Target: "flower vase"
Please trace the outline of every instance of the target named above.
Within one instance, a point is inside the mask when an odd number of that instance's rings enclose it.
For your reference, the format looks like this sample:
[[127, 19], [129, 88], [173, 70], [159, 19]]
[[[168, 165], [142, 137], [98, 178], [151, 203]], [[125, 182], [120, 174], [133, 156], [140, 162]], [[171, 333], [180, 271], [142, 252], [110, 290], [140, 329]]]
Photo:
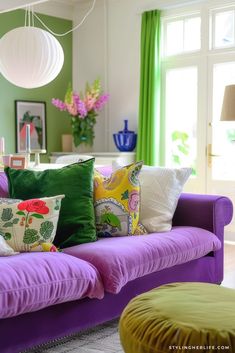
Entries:
[[114, 133], [113, 136], [114, 142], [118, 150], [122, 152], [130, 152], [134, 150], [136, 145], [137, 138], [137, 134], [133, 131], [130, 131], [128, 128], [128, 119], [124, 120], [124, 129], [118, 132], [119, 133]]
[[89, 145], [84, 142], [82, 143], [77, 146], [74, 145], [74, 142], [72, 146], [72, 151], [78, 153], [83, 154], [87, 153], [92, 152], [92, 146]]

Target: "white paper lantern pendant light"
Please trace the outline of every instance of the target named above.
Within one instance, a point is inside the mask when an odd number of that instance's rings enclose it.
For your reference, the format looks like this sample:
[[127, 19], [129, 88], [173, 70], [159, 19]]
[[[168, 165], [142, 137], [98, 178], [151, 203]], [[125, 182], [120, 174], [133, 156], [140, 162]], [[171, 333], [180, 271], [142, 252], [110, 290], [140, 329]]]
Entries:
[[64, 62], [64, 55], [63, 50], [58, 40], [51, 33], [36, 27], [26, 26], [14, 29], [4, 35], [0, 41], [0, 70], [3, 76], [14, 85], [25, 88], [35, 88], [43, 86], [54, 80], [61, 70]]
[[[25, 14], [25, 26], [16, 28], [6, 33], [0, 40], [0, 72], [8, 81], [17, 86], [30, 89], [43, 86], [54, 80], [60, 72], [63, 66], [64, 60], [64, 53], [61, 45], [55, 36], [65, 36], [81, 26], [89, 14], [93, 11], [96, 1], [94, 0], [91, 7], [85, 15], [80, 23], [72, 29], [65, 33], [59, 34], [52, 32], [38, 16], [28, 7]], [[47, 31], [34, 26], [34, 16], [47, 30]], [[30, 25], [32, 21], [33, 26]]]

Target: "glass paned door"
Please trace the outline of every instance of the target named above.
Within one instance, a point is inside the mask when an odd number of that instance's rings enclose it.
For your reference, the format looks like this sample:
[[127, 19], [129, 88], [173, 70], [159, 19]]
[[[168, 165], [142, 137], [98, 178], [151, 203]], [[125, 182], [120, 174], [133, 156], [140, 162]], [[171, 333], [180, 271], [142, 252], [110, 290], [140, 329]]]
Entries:
[[166, 165], [176, 167], [191, 166], [193, 169], [193, 173], [195, 176], [196, 172], [197, 128], [197, 119], [198, 111], [197, 106], [198, 76], [197, 67], [193, 66], [192, 67], [176, 68], [167, 70], [166, 75], [166, 95], [165, 99], [166, 135]]
[[212, 116], [212, 142], [214, 158], [211, 167], [211, 178], [214, 180], [235, 180], [235, 163], [232, 163], [232, 156], [235, 156], [235, 122], [230, 122], [220, 121], [220, 117], [224, 93], [225, 86], [231, 84], [235, 84], [235, 62], [228, 62], [224, 63], [213, 64], [213, 91], [212, 105], [213, 109]]
[[214, 161], [211, 164], [211, 176], [212, 180], [235, 180], [235, 163], [232, 163], [235, 155], [235, 122], [221, 122], [220, 117], [222, 105], [225, 86], [231, 84], [235, 84], [235, 61], [233, 62], [217, 63], [213, 65], [213, 86], [212, 95], [213, 93], [212, 102], [212, 145], [213, 149], [210, 151], [213, 156], [209, 156]]
[[[225, 85], [235, 84], [235, 55], [232, 53], [230, 61], [223, 61], [223, 56], [214, 57], [209, 60], [210, 84], [209, 83], [211, 95], [208, 100], [209, 112], [209, 116], [210, 126], [208, 130], [207, 183], [207, 193], [212, 194], [218, 194], [228, 196], [232, 201], [235, 206], [235, 121], [233, 122], [220, 121], [221, 110], [223, 100]], [[235, 231], [235, 218], [227, 228], [227, 232], [233, 234]]]
[[205, 62], [199, 65], [193, 60], [187, 65], [183, 62], [169, 63], [164, 66], [163, 73], [163, 112], [165, 124], [165, 128], [164, 159], [164, 165], [175, 168], [188, 167], [192, 167], [192, 174], [184, 189], [186, 192], [195, 192], [200, 193], [205, 192], [205, 161], [206, 157], [205, 150], [205, 140], [206, 136], [205, 129], [205, 115], [204, 108], [205, 104], [199, 104], [204, 102], [206, 94], [205, 93], [206, 85], [204, 84], [206, 67]]

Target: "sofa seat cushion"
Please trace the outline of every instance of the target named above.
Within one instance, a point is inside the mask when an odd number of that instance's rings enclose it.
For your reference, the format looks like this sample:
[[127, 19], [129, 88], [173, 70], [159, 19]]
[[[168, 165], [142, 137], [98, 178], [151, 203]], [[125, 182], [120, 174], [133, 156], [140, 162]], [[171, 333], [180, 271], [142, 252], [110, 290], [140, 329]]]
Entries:
[[0, 318], [12, 317], [23, 313], [36, 311], [45, 307], [64, 302], [71, 301], [85, 297], [101, 299], [104, 295], [104, 290], [100, 276], [97, 270], [90, 264], [77, 258], [61, 253], [26, 253], [8, 257], [0, 258]]
[[210, 252], [220, 249], [221, 244], [218, 238], [212, 233], [204, 229], [193, 227], [174, 227], [171, 231], [163, 233], [157, 233], [133, 237], [112, 238], [100, 239], [95, 243], [91, 244], [84, 244], [77, 246], [68, 248], [63, 251], [67, 253], [92, 263], [100, 272], [104, 285], [106, 291], [112, 293], [118, 293], [126, 283], [139, 277], [196, 259], [206, 255]]

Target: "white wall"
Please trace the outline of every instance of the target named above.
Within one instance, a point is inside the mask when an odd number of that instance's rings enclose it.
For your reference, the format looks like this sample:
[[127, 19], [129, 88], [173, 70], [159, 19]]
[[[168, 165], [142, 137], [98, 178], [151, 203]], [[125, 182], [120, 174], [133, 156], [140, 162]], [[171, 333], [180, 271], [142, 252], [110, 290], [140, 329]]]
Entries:
[[[73, 88], [79, 92], [83, 91], [87, 82], [92, 83], [98, 76], [101, 80], [104, 91], [108, 91], [106, 76], [106, 64], [107, 66], [106, 57], [106, 13], [105, 0], [98, 0], [94, 10], [79, 29], [73, 33]], [[108, 125], [106, 120], [108, 115], [107, 106], [99, 115], [97, 118], [97, 123], [95, 127], [95, 134], [96, 136], [93, 149], [94, 151], [98, 152], [107, 150], [107, 134], [106, 130]], [[79, 4], [75, 7], [74, 16], [74, 25], [79, 23], [90, 6], [86, 6], [88, 2]]]
[[[95, 9], [86, 22], [74, 35], [74, 87], [79, 88], [84, 87], [86, 80], [91, 81], [98, 76], [100, 76], [104, 90], [110, 94], [110, 98], [109, 103], [105, 110], [98, 117], [98, 123], [96, 127], [96, 137], [94, 147], [94, 151], [116, 151], [114, 144], [112, 134], [123, 129], [123, 121], [126, 116], [129, 120], [129, 127], [132, 131], [137, 129], [138, 104], [139, 84], [139, 49], [140, 27], [141, 16], [138, 12], [136, 4], [141, 1], [133, 0], [97, 0]], [[75, 24], [88, 7], [86, 2], [76, 6], [75, 13], [77, 17], [74, 21]]]
[[[105, 111], [100, 114], [96, 128], [96, 136], [94, 148], [95, 151], [114, 151], [116, 150], [113, 140], [112, 133], [122, 130], [124, 117], [129, 119], [129, 129], [137, 131], [138, 115], [139, 86], [140, 50], [140, 42], [141, 16], [142, 12], [152, 9], [160, 9], [168, 7], [174, 7], [179, 4], [193, 2], [197, 3], [199, 1], [157, 0], [97, 0], [95, 8], [93, 12], [79, 30], [74, 33], [74, 86], [77, 90], [83, 88], [86, 81], [90, 81], [100, 75], [104, 89], [110, 94], [110, 101]], [[74, 12], [74, 23], [77, 24], [84, 14], [91, 5], [93, 1], [84, 1], [76, 6]]]
[[[128, 118], [129, 122], [129, 129], [137, 131], [138, 117], [139, 87], [140, 55], [140, 44], [141, 16], [142, 12], [153, 9], [157, 9], [170, 8], [188, 3], [197, 3], [203, 0], [96, 0], [95, 8], [80, 28], [73, 32], [73, 88], [79, 92], [84, 89], [86, 82], [92, 82], [95, 78], [100, 77], [104, 91], [110, 93], [110, 99], [108, 104], [102, 112], [98, 115], [95, 131], [96, 136], [93, 150], [97, 152], [110, 151], [116, 151], [112, 135], [113, 133], [123, 129], [123, 122], [124, 118]], [[58, 3], [52, 0], [36, 6], [35, 10], [55, 16], [74, 19], [74, 26], [78, 24], [92, 5], [93, 0], [81, 0], [74, 7], [69, 3]]]
[[[142, 12], [153, 9], [160, 9], [178, 6], [187, 3], [197, 3], [204, 0], [96, 0], [96, 5], [94, 10], [79, 29], [73, 32], [73, 88], [79, 92], [84, 90], [86, 82], [92, 82], [95, 78], [100, 77], [104, 91], [110, 93], [110, 99], [108, 104], [102, 112], [98, 115], [95, 131], [96, 136], [93, 150], [97, 152], [110, 151], [116, 151], [112, 135], [113, 133], [123, 129], [123, 122], [124, 118], [128, 118], [129, 122], [129, 129], [137, 131], [138, 117], [139, 87], [140, 52], [140, 42], [141, 16]], [[81, 0], [74, 6], [69, 2], [59, 3], [54, 0], [35, 6], [35, 10], [44, 13], [61, 17], [73, 19], [75, 25], [79, 23], [92, 4], [93, 0]]]

